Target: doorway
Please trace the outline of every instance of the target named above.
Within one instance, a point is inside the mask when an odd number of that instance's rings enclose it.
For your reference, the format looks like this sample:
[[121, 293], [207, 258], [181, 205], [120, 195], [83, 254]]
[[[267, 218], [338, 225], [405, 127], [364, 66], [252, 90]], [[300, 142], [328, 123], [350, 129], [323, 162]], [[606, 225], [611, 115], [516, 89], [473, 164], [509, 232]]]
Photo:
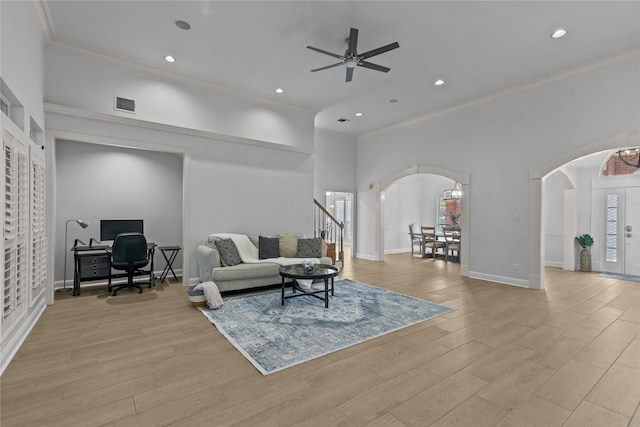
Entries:
[[625, 218], [623, 224], [623, 234], [622, 238], [624, 242], [624, 274], [635, 275], [640, 276], [640, 186], [637, 187], [629, 187], [625, 188]]
[[[401, 178], [417, 174], [430, 174], [448, 178], [460, 184], [460, 228], [463, 236], [470, 236], [470, 229], [469, 224], [470, 210], [469, 199], [471, 191], [470, 176], [457, 173], [457, 172], [437, 167], [416, 165], [400, 171], [392, 175], [378, 185], [372, 185], [371, 188], [375, 188], [376, 214], [375, 255], [374, 261], [384, 261], [385, 243], [385, 223], [384, 214], [386, 202], [385, 201], [385, 191]], [[460, 276], [469, 277], [469, 267], [471, 239], [469, 237], [469, 244], [462, 244], [460, 254]]]
[[343, 241], [345, 245], [351, 246], [353, 241], [354, 219], [354, 194], [350, 192], [326, 191], [325, 196], [325, 207], [338, 221], [344, 223], [344, 232]]
[[592, 250], [592, 255], [595, 261], [594, 270], [599, 271], [640, 276], [640, 186], [608, 186], [604, 188], [593, 188], [592, 193], [593, 204], [591, 214], [593, 219], [592, 224], [595, 244]]

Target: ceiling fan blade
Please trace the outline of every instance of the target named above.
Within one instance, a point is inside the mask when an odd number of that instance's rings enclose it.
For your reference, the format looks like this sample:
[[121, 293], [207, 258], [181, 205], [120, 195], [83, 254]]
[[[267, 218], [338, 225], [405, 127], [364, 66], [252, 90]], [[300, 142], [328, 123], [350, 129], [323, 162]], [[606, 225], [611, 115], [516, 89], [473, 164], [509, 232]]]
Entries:
[[354, 68], [350, 67], [346, 67], [346, 80], [344, 81], [348, 82], [352, 81], [353, 76], [353, 72]]
[[317, 48], [311, 46], [307, 46], [307, 48], [330, 56], [344, 60], [345, 58], [344, 56], [340, 55], [330, 52]]
[[348, 41], [349, 41], [347, 53], [356, 56], [357, 54], [358, 31], [358, 29], [354, 28], [351, 28], [349, 37]]
[[320, 71], [342, 65], [345, 63], [343, 62], [340, 62], [326, 66], [310, 70], [312, 72]]
[[387, 73], [390, 69], [390, 68], [376, 64], [371, 63], [366, 61], [360, 61], [357, 65], [367, 68]]
[[358, 56], [359, 59], [367, 59], [374, 56], [381, 54], [394, 49], [399, 48], [399, 46], [398, 42], [395, 42], [390, 44], [364, 53]]

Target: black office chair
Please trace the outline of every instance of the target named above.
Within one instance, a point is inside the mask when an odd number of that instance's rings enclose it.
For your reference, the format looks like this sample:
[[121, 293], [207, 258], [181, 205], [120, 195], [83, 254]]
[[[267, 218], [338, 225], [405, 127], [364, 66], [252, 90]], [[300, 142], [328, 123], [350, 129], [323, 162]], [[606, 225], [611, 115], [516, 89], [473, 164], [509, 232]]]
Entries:
[[125, 288], [138, 288], [140, 293], [144, 292], [139, 283], [149, 283], [150, 287], [153, 283], [153, 271], [149, 270], [149, 280], [134, 283], [133, 276], [137, 273], [148, 273], [141, 269], [150, 262], [150, 257], [146, 239], [144, 235], [140, 233], [123, 233], [116, 236], [111, 251], [111, 268], [118, 270], [123, 270], [127, 272], [127, 283], [111, 285], [111, 276], [109, 280], [108, 290], [113, 292], [112, 296], [116, 296], [118, 291]]

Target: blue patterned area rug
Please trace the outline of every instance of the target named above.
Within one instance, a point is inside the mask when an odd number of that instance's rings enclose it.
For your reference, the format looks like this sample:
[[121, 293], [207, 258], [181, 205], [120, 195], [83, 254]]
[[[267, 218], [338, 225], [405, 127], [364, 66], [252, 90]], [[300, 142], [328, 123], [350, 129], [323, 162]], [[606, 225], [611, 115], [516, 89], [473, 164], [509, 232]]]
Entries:
[[[330, 297], [329, 308], [324, 309], [324, 302], [312, 297], [302, 297], [287, 299], [284, 306], [281, 305], [280, 290], [225, 298], [223, 307], [217, 310], [201, 308], [202, 312], [235, 347], [264, 375], [272, 373], [307, 361], [452, 311], [452, 308], [362, 283], [344, 279], [335, 282], [335, 295]], [[321, 282], [313, 287], [324, 287]], [[287, 287], [287, 295], [292, 291]]]
[[640, 276], [621, 274], [604, 272], [606, 273], [602, 273], [598, 276], [602, 277], [613, 278], [613, 279], [624, 280], [629, 281], [640, 282]]

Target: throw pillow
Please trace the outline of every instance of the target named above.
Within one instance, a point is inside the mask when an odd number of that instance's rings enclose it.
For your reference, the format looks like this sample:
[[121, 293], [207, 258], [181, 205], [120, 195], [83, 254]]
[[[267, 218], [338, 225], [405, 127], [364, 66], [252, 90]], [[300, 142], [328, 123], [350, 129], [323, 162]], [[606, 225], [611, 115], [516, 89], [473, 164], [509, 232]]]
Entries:
[[206, 244], [208, 246], [212, 248], [213, 249], [217, 249], [216, 243], [215, 243], [216, 241], [221, 239], [222, 238], [212, 235], [210, 235]]
[[271, 238], [267, 237], [259, 236], [259, 259], [276, 258], [280, 256], [280, 239], [277, 237]]
[[297, 246], [297, 258], [320, 258], [322, 253], [322, 238], [318, 237], [316, 238], [298, 239]]
[[215, 242], [223, 265], [226, 266], [233, 266], [242, 263], [242, 261], [233, 240], [229, 239], [221, 239]]
[[297, 246], [298, 238], [296, 235], [288, 234], [286, 235], [280, 235], [279, 238], [280, 252], [280, 256], [290, 258], [296, 257], [297, 251]]

